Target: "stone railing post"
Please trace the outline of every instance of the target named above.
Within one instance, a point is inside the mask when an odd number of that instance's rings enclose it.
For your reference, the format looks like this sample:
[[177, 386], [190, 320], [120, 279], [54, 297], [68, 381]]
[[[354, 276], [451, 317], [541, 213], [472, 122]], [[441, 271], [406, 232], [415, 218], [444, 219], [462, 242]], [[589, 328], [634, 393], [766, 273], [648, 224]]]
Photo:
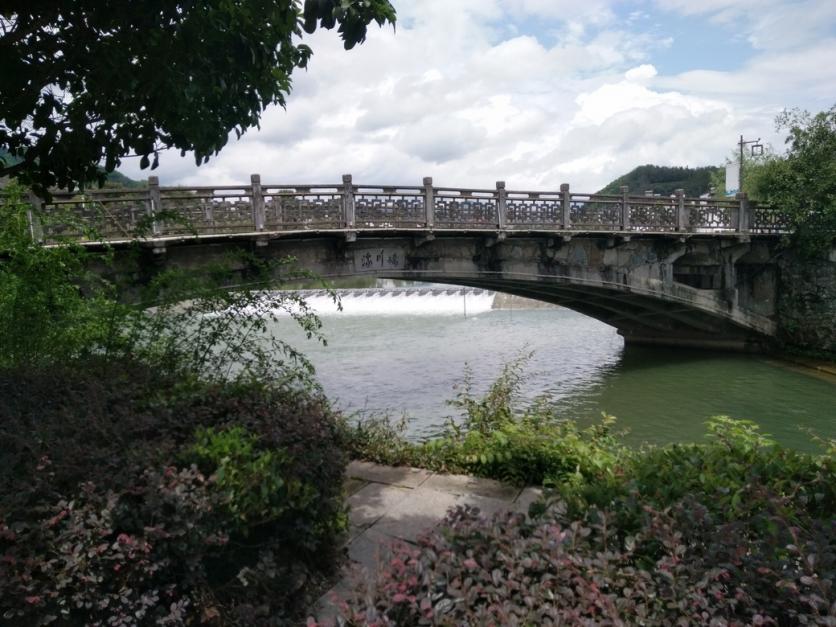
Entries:
[[158, 177], [154, 176], [148, 177], [149, 203], [148, 209], [151, 220], [151, 232], [154, 237], [161, 233], [161, 228], [155, 217], [157, 213], [162, 211], [162, 205], [159, 181]]
[[562, 197], [562, 205], [561, 228], [567, 230], [571, 228], [571, 199], [570, 186], [568, 183], [560, 184], [560, 190]]
[[506, 183], [503, 181], [496, 182], [497, 198], [497, 226], [500, 231], [505, 230], [507, 221], [507, 200]]
[[676, 207], [676, 230], [682, 232], [687, 230], [689, 225], [690, 219], [689, 213], [685, 205], [685, 193], [684, 189], [675, 189], [675, 195], [677, 204]]
[[43, 231], [40, 219], [43, 209], [43, 203], [42, 199], [30, 191], [28, 197], [30, 207], [27, 211], [27, 219], [31, 238], [35, 243], [43, 243]]
[[261, 183], [261, 179], [259, 174], [251, 174], [251, 191], [252, 199], [253, 221], [256, 231], [260, 231], [264, 230], [266, 221], [265, 205], [264, 200]]
[[739, 233], [748, 233], [750, 229], [750, 221], [749, 217], [750, 209], [750, 205], [747, 194], [746, 192], [737, 192], [736, 197], [739, 203], [738, 214], [738, 218], [735, 230]]
[[626, 231], [630, 229], [630, 208], [628, 195], [629, 193], [629, 186], [620, 186], [621, 196], [621, 230]]
[[346, 174], [342, 176], [343, 188], [344, 212], [344, 228], [351, 230], [355, 229], [355, 204], [353, 183], [351, 174]]
[[434, 227], [434, 198], [433, 177], [423, 177], [425, 212], [425, 218], [426, 228], [432, 230]]

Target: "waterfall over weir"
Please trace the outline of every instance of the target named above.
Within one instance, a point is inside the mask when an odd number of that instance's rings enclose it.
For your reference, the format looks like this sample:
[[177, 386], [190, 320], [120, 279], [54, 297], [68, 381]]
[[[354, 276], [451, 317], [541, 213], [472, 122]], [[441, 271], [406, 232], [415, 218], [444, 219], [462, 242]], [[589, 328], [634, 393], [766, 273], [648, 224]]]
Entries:
[[464, 288], [425, 288], [410, 287], [400, 288], [336, 289], [342, 306], [340, 313], [330, 294], [324, 290], [303, 290], [297, 291], [320, 316], [336, 314], [352, 316], [411, 315], [437, 316], [442, 315], [476, 315], [490, 311], [493, 307], [495, 292], [480, 289]]

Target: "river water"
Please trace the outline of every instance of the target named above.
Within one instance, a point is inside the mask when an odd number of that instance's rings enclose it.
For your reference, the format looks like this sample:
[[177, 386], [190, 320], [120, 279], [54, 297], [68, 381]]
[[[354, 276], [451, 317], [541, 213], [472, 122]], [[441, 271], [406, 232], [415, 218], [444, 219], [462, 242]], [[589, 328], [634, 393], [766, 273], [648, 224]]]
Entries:
[[525, 352], [533, 353], [526, 366], [520, 401], [525, 403], [541, 395], [549, 395], [559, 415], [586, 423], [599, 419], [603, 411], [616, 416], [620, 427], [628, 430], [627, 438], [632, 444], [702, 440], [705, 419], [718, 414], [754, 420], [783, 444], [806, 450], [817, 450], [805, 430], [811, 429], [823, 437], [836, 437], [836, 380], [768, 358], [724, 353], [625, 346], [613, 328], [567, 309], [491, 310], [492, 295], [452, 292], [435, 295], [344, 296], [342, 313], [337, 313], [327, 299], [314, 297], [310, 302], [320, 310], [328, 343], [326, 347], [306, 340], [289, 319], [279, 321], [277, 331], [308, 355], [327, 394], [345, 411], [410, 417], [409, 436], [420, 440], [437, 434], [447, 417], [457, 413], [449, 404], [469, 367], [476, 393], [486, 390], [505, 364]]

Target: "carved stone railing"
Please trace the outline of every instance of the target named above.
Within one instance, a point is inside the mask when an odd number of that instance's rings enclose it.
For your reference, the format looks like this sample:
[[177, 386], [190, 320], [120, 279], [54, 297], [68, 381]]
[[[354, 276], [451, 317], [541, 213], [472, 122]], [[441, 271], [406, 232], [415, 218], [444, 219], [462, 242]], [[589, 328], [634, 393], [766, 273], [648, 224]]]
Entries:
[[355, 184], [349, 174], [338, 185], [263, 185], [259, 175], [253, 175], [249, 184], [237, 186], [161, 187], [156, 177], [150, 177], [146, 188], [106, 189], [80, 193], [55, 193], [46, 205], [33, 197], [32, 203], [40, 206], [31, 215], [44, 217], [43, 223], [33, 217], [32, 232], [42, 241], [49, 242], [68, 237], [91, 241], [118, 241], [139, 237], [149, 239], [198, 235], [203, 236], [246, 235], [306, 231], [345, 231], [347, 235], [368, 231], [433, 231], [558, 232], [748, 234], [775, 235], [790, 232], [790, 216], [777, 209], [749, 202], [743, 193], [734, 199], [688, 198], [681, 189], [671, 196], [631, 195], [625, 186], [615, 195], [576, 193], [565, 183], [556, 191], [512, 191], [499, 181], [494, 189], [470, 189], [435, 187], [431, 178], [424, 179], [422, 186], [372, 186]]

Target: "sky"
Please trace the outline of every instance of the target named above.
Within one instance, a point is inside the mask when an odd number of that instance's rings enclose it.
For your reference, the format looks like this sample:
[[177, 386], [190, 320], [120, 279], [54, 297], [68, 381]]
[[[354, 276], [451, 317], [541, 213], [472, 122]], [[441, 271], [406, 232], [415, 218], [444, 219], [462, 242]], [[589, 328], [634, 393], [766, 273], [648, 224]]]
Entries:
[[[554, 190], [566, 182], [579, 192], [593, 192], [635, 167], [646, 163], [692, 167], [722, 164], [735, 148], [740, 134], [783, 150], [783, 134], [775, 129], [774, 118], [785, 107], [821, 111], [836, 103], [836, 0], [395, 0], [397, 28], [372, 26], [365, 44], [345, 52], [335, 31], [320, 31], [303, 39], [315, 52], [307, 70], [296, 72], [286, 109], [271, 107], [264, 112], [259, 129], [251, 129], [238, 141], [233, 137], [219, 155], [200, 167], [177, 153], [163, 153], [157, 174], [165, 185], [233, 185], [248, 182], [251, 173], [260, 173], [264, 184], [336, 183], [348, 172], [361, 185], [420, 185], [423, 177], [432, 176], [437, 186], [491, 188], [502, 179], [510, 190]], [[145, 178], [151, 172], [139, 169], [137, 159], [126, 159], [119, 170], [133, 178]]]

